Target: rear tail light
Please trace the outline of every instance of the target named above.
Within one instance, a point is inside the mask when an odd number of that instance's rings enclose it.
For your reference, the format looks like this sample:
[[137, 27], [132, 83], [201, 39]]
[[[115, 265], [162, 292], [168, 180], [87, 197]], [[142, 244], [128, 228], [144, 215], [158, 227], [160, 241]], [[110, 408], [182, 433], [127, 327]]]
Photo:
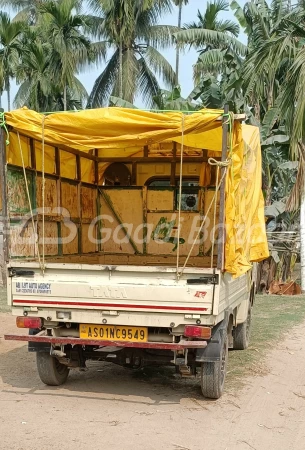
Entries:
[[187, 325], [186, 327], [185, 325], [184, 336], [188, 337], [199, 338], [210, 339], [211, 337], [211, 328], [209, 327], [199, 326], [191, 325]]
[[42, 326], [42, 319], [40, 318], [36, 318], [24, 316], [21, 316], [16, 318], [16, 324], [18, 328], [36, 328], [34, 329], [41, 328]]

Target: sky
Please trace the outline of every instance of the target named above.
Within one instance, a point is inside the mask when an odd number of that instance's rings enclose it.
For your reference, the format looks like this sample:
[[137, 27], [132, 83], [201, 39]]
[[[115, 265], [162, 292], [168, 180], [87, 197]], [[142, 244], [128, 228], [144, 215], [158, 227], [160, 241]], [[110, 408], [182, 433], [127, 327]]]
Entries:
[[[197, 59], [197, 52], [192, 49], [181, 54], [180, 59], [180, 66], [179, 79], [183, 97], [187, 97], [193, 88], [192, 68]], [[194, 21], [197, 19], [196, 15], [198, 9], [203, 12], [205, 11], [207, 0], [189, 0], [189, 4], [183, 7], [182, 20], [182, 24]], [[95, 80], [103, 70], [105, 64], [99, 64], [99, 66], [91, 66], [84, 73], [79, 74], [79, 78], [89, 93], [93, 86]], [[177, 19], [178, 9], [174, 7], [171, 14], [163, 17], [161, 23], [169, 25], [177, 25]], [[167, 50], [163, 50], [163, 53], [167, 59], [171, 64], [174, 69], [175, 65], [175, 49], [173, 48]], [[225, 12], [220, 16], [221, 19], [230, 20], [235, 19], [232, 10]], [[7, 107], [7, 97], [5, 92], [2, 96], [2, 106], [6, 111]], [[12, 89], [11, 98], [13, 99], [18, 89], [14, 83], [12, 83]], [[239, 2], [240, 6], [244, 6], [246, 0], [240, 0]], [[244, 40], [244, 36], [242, 34], [239, 39]], [[138, 106], [143, 106], [139, 104]]]

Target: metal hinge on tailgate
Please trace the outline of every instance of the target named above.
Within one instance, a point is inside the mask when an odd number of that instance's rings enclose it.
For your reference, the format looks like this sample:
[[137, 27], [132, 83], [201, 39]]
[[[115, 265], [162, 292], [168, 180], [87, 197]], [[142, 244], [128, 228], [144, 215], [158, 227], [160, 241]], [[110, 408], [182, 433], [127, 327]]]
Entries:
[[207, 275], [203, 275], [198, 278], [195, 278], [187, 279], [187, 284], [210, 284], [217, 285], [219, 282], [219, 275], [217, 274], [205, 274]]
[[29, 270], [25, 270], [19, 269], [10, 268], [8, 269], [9, 275], [9, 277], [17, 277], [26, 276], [24, 277], [34, 276], [34, 271]]

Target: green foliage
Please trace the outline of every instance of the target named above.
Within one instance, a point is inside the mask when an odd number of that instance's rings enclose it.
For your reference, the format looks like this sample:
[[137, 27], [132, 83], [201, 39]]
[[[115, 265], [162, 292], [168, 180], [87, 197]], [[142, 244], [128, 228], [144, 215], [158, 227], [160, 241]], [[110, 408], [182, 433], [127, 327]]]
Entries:
[[110, 100], [110, 106], [118, 107], [122, 108], [137, 109], [137, 107], [131, 103], [127, 102], [127, 101], [120, 98], [119, 97], [111, 96], [109, 102]]
[[198, 109], [198, 105], [194, 103], [190, 97], [186, 99], [181, 96], [181, 91], [179, 87], [175, 87], [172, 91], [160, 90], [157, 96], [154, 97], [154, 101], [158, 109], [163, 110], [168, 110], [189, 111], [194, 111]]
[[108, 104], [109, 96], [115, 96], [123, 99], [132, 104], [139, 94], [149, 107], [154, 104], [153, 99], [158, 93], [160, 88], [157, 76], [161, 77], [166, 87], [173, 87], [175, 82], [175, 72], [160, 50], [171, 44], [173, 40], [172, 35], [178, 28], [165, 25], [159, 25], [158, 21], [162, 13], [170, 10], [172, 4], [167, 0], [155, 1], [151, 0], [141, 1], [128, 0], [100, 1], [91, 0], [90, 4], [95, 13], [93, 33], [100, 39], [108, 45], [108, 49], [111, 55], [103, 71], [96, 81], [88, 101], [88, 107], [96, 107]]
[[[194, 111], [201, 108], [222, 108], [226, 103], [235, 113], [246, 112], [249, 123], [259, 126], [262, 138], [263, 172], [263, 186], [267, 204], [287, 198], [296, 177], [296, 168], [289, 160], [299, 156], [299, 141], [303, 140], [305, 107], [305, 5], [300, 0], [293, 4], [288, 0], [248, 0], [243, 5], [234, 0], [230, 4], [225, 0], [209, 1], [204, 9], [194, 12], [194, 21], [183, 26], [183, 7], [189, 0], [88, 0], [91, 15], [82, 12], [83, 1], [74, 0], [0, 0], [0, 7], [8, 7], [18, 14], [12, 21], [6, 13], [0, 13], [0, 93], [6, 90], [10, 99], [10, 82], [14, 77], [19, 87], [14, 103], [17, 108], [24, 105], [39, 111], [69, 109], [110, 105], [132, 108], [139, 95], [148, 106], [162, 110]], [[194, 88], [187, 98], [182, 97], [177, 75], [163, 53], [163, 48], [176, 46], [176, 69], [179, 70], [179, 51], [192, 47], [199, 52], [193, 67]], [[89, 96], [77, 77], [78, 73], [94, 63], [102, 68]], [[173, 4], [177, 6], [178, 27], [160, 25], [160, 18], [171, 11]], [[234, 12], [235, 20], [226, 20], [224, 13], [230, 8]], [[240, 29], [247, 35], [247, 44], [242, 43], [238, 38]]]
[[12, 22], [8, 14], [4, 12], [0, 12], [0, 96], [5, 89], [7, 91], [8, 99], [8, 109], [10, 109], [10, 79], [14, 76], [16, 68], [18, 67], [19, 60], [22, 49], [21, 45], [20, 38], [24, 29], [24, 22]]

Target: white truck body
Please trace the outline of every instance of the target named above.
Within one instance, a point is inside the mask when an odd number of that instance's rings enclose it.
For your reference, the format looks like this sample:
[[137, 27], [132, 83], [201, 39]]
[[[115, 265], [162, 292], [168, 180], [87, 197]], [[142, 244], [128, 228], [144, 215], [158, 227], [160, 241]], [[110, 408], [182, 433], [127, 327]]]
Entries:
[[[100, 324], [104, 318], [108, 324], [121, 325], [171, 328], [174, 334], [182, 334], [184, 325], [198, 323], [212, 327], [224, 319], [225, 311], [232, 311], [235, 326], [245, 321], [247, 317], [247, 309], [243, 305], [248, 303], [251, 287], [251, 274], [247, 273], [235, 279], [229, 274], [212, 269], [186, 268], [181, 279], [177, 281], [176, 268], [147, 266], [113, 266], [47, 263], [44, 275], [37, 263], [11, 261], [9, 269], [13, 276], [8, 278], [8, 301], [14, 315], [22, 316], [25, 312], [32, 316], [36, 315], [44, 319], [45, 325], [52, 326], [62, 322]], [[204, 276], [217, 276], [219, 281], [214, 284], [206, 284], [199, 279]], [[33, 275], [13, 275], [12, 270], [18, 273], [33, 271]], [[199, 284], [187, 284], [188, 279], [197, 279]], [[68, 313], [62, 318], [62, 312]]]
[[[207, 397], [218, 399], [223, 391], [229, 348], [246, 349], [249, 343], [251, 315], [255, 292], [251, 262], [263, 259], [267, 253], [263, 217], [263, 199], [261, 193], [259, 131], [253, 127], [245, 128], [240, 123], [246, 116], [232, 115], [226, 106], [223, 112], [212, 110], [190, 116], [179, 113], [166, 115], [113, 108], [44, 117], [30, 111], [16, 111], [6, 115], [10, 138], [8, 145], [3, 130], [0, 134], [2, 213], [4, 218], [3, 245], [6, 268], [8, 300], [18, 328], [29, 328], [29, 334], [6, 335], [7, 340], [29, 341], [29, 351], [36, 351], [38, 372], [42, 381], [49, 386], [64, 383], [71, 368], [85, 368], [87, 360], [111, 361], [126, 367], [139, 368], [148, 365], [173, 365], [182, 376], [196, 376], [200, 370], [202, 394]], [[43, 134], [39, 125], [40, 117], [43, 125]]]

